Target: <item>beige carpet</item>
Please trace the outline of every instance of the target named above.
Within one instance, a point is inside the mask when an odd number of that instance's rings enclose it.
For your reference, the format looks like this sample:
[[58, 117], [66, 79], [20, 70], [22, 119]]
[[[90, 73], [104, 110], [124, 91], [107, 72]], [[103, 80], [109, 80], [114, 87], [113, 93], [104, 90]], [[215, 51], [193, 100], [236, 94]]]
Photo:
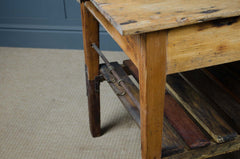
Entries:
[[[140, 131], [106, 83], [101, 84], [101, 96], [102, 126], [105, 133], [102, 137], [93, 139], [90, 135], [88, 121], [88, 114], [84, 70], [84, 60], [83, 51], [77, 50], [33, 49], [0, 47], [0, 159], [133, 159], [140, 158]], [[119, 52], [105, 52], [110, 59], [126, 59], [123, 53]]]

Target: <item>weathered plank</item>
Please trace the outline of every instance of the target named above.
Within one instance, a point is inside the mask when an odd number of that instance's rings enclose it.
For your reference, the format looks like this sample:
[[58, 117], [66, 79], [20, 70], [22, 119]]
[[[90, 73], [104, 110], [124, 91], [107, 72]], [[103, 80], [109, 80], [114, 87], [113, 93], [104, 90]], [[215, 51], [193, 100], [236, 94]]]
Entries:
[[163, 123], [163, 127], [162, 144], [162, 157], [168, 156], [182, 152], [183, 152], [184, 148], [184, 144], [181, 139], [177, 134], [175, 131], [168, 122], [166, 118], [165, 117]]
[[[183, 151], [184, 145], [180, 137], [176, 135], [176, 133], [171, 127], [168, 123], [166, 119], [164, 119], [164, 123], [162, 141], [162, 156], [168, 156]], [[140, 118], [140, 113], [136, 105], [131, 101], [130, 97], [126, 94], [124, 95], [118, 95], [118, 97], [128, 112], [137, 124], [140, 128], [141, 127]], [[118, 63], [115, 62], [110, 64], [114, 67], [114, 69], [123, 80], [128, 87], [131, 91], [136, 97], [138, 100], [139, 98], [139, 91], [138, 89], [130, 79]], [[119, 86], [117, 82], [111, 82], [110, 80], [114, 78], [109, 71], [106, 66], [107, 65], [102, 65], [100, 69], [100, 71], [103, 75], [105, 79], [109, 82], [109, 84], [115, 93], [118, 94], [122, 91], [123, 91], [121, 87]]]
[[118, 44], [122, 49], [128, 56], [138, 68], [138, 64], [139, 46], [137, 45], [137, 41], [140, 39], [139, 35], [133, 35], [125, 36], [121, 36], [118, 32], [112, 25], [96, 8], [91, 2], [85, 2], [85, 5], [87, 8], [91, 13], [99, 22], [106, 30], [109, 34]]
[[219, 66], [215, 66], [202, 69], [204, 72], [204, 73], [208, 75], [208, 77], [215, 81], [215, 83], [219, 85], [221, 87], [227, 92], [231, 94], [239, 103], [240, 101], [240, 78], [239, 78], [240, 76], [237, 78], [233, 72], [233, 70], [228, 69], [225, 65], [221, 65]]
[[217, 143], [222, 143], [231, 140], [235, 138], [237, 134], [219, 115], [212, 107], [205, 98], [205, 97], [200, 94], [193, 89], [180, 75], [176, 74], [172, 75], [167, 78], [167, 89], [184, 107], [193, 117]]
[[221, 144], [213, 144], [205, 148], [198, 149], [184, 152], [179, 154], [174, 155], [164, 158], [165, 159], [203, 159], [212, 157], [217, 156], [223, 154], [229, 153], [231, 152], [240, 150], [240, 137], [238, 136], [235, 140], [231, 141]]
[[205, 97], [210, 99], [215, 103], [216, 103], [219, 108], [221, 109], [228, 115], [232, 122], [231, 123], [233, 126], [239, 130], [240, 130], [240, 103], [238, 102], [229, 94], [223, 89], [217, 85], [216, 81], [212, 80], [205, 75], [201, 70], [194, 70], [196, 71], [191, 71], [182, 73], [182, 74], [186, 80], [190, 83], [199, 91], [205, 95]]
[[[225, 19], [199, 24], [183, 27], [178, 28], [170, 30], [168, 34], [168, 40], [167, 67], [168, 69], [167, 74], [169, 74], [191, 70], [198, 68], [201, 68], [219, 64], [240, 60], [240, 56], [239, 52], [240, 48], [240, 17], [234, 17], [236, 18]], [[232, 0], [228, 3], [231, 4]]]
[[124, 35], [141, 33], [154, 31], [172, 28], [211, 20], [220, 18], [236, 16], [240, 15], [240, 4], [238, 0], [231, 0], [231, 2], [224, 0], [201, 0], [201, 4], [196, 0], [191, 0], [191, 2], [186, 1], [182, 0], [170, 0], [166, 1], [152, 0], [139, 0], [135, 1], [123, 0], [91, 0], [98, 9], [112, 24], [118, 30], [120, 34]]
[[175, 100], [172, 96], [167, 93], [165, 96], [165, 107], [164, 112], [166, 117], [170, 123], [181, 136], [188, 146], [192, 149], [198, 148], [200, 147], [204, 147], [210, 144], [209, 140], [207, 139], [201, 131], [196, 125], [187, 115], [181, 107]]

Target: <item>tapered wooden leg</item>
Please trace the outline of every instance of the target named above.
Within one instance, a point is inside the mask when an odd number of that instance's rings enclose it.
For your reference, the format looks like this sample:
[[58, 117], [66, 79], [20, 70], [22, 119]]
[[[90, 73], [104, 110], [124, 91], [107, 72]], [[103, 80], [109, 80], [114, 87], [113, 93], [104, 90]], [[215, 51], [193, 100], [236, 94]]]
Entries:
[[86, 8], [84, 5], [84, 2], [81, 2], [81, 11], [83, 31], [84, 53], [85, 53], [86, 73], [86, 77], [88, 101], [89, 112], [89, 116], [90, 130], [93, 137], [96, 137], [101, 135], [100, 121], [100, 107], [99, 88], [99, 83], [97, 79], [96, 81], [96, 76], [100, 75], [99, 74], [99, 56], [91, 46], [92, 42], [99, 46], [99, 25], [97, 21]]
[[139, 59], [139, 72], [140, 96], [140, 100], [141, 132], [142, 159], [161, 159], [161, 144], [162, 138], [164, 103], [165, 88], [166, 74], [166, 53], [167, 33], [162, 31], [158, 31], [141, 35], [140, 41], [141, 53]]

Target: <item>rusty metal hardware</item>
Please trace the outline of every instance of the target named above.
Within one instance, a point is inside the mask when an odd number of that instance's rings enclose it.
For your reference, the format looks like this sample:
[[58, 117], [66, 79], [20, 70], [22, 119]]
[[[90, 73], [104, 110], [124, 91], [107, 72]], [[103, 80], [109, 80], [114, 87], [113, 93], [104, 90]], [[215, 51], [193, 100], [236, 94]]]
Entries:
[[140, 103], [139, 102], [134, 96], [128, 88], [124, 82], [124, 80], [120, 78], [116, 71], [115, 72], [114, 68], [107, 59], [95, 43], [92, 43], [92, 48], [95, 50], [105, 63], [110, 72], [116, 80], [114, 80], [114, 82], [118, 82], [118, 85], [122, 87], [125, 91], [125, 94], [124, 92], [120, 93], [117, 94], [120, 95], [125, 95], [126, 92], [134, 103], [135, 104], [138, 106], [140, 106]]

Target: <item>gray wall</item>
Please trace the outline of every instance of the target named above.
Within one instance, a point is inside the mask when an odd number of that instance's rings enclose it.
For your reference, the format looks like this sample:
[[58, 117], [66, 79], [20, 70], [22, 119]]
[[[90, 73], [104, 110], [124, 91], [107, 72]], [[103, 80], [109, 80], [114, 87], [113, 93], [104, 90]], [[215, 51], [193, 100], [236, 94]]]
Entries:
[[[23, 47], [51, 48], [70, 49], [83, 49], [82, 38], [82, 34], [81, 19], [79, 3], [76, 2], [76, 0], [0, 0], [0, 46]], [[100, 39], [101, 49], [106, 50], [121, 50], [117, 45], [106, 32], [101, 26], [100, 31]]]

